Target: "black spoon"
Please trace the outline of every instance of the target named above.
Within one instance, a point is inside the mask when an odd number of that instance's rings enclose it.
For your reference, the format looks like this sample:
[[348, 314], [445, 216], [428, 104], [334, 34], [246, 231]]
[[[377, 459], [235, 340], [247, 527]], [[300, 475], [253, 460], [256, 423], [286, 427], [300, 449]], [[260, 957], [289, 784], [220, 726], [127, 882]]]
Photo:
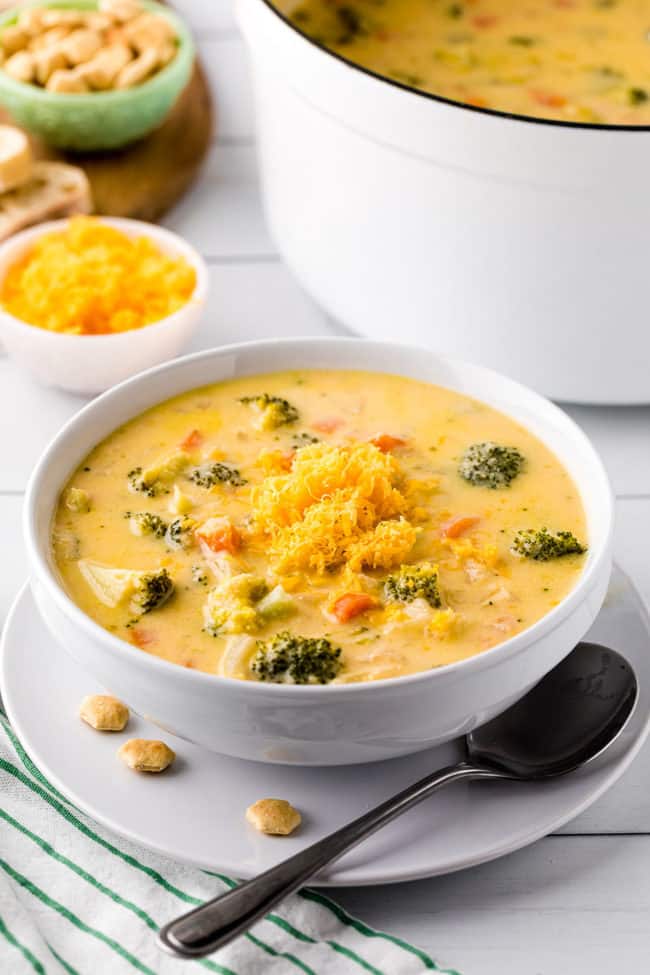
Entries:
[[605, 647], [583, 641], [517, 704], [467, 736], [467, 760], [429, 775], [357, 819], [253, 879], [195, 909], [162, 927], [158, 935], [158, 945], [174, 955], [186, 958], [200, 958], [228, 944], [324, 868], [374, 832], [444, 786], [456, 781], [477, 779], [542, 780], [571, 772], [598, 756], [622, 731], [634, 708], [638, 690], [634, 672], [621, 655]]

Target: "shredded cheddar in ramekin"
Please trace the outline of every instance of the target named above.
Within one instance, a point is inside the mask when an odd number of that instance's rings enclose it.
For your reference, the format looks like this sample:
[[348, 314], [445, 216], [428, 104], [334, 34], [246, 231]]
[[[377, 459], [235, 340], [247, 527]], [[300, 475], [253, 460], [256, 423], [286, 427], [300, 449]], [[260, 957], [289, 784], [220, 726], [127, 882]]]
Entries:
[[131, 237], [96, 218], [78, 216], [72, 218], [64, 229], [46, 233], [8, 270], [0, 290], [0, 301], [7, 312], [30, 325], [65, 334], [90, 335], [118, 333], [140, 328], [173, 314], [189, 301], [196, 287], [196, 271], [184, 258], [166, 255], [147, 237]]

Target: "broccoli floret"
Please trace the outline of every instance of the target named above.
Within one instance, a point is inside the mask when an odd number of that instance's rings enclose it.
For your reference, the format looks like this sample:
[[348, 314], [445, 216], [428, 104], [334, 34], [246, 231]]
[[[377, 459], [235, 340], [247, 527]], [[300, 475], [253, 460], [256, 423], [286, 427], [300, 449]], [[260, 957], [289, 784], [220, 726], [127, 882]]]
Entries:
[[311, 638], [293, 634], [287, 630], [277, 634], [268, 641], [257, 640], [257, 652], [250, 667], [258, 680], [276, 683], [299, 684], [326, 684], [336, 677], [341, 667], [341, 649], [333, 646], [327, 638]]
[[185, 515], [181, 515], [174, 519], [170, 523], [165, 532], [165, 542], [168, 548], [175, 549], [185, 549], [190, 548], [193, 543], [193, 533], [197, 525], [197, 522]]
[[135, 615], [146, 613], [162, 605], [172, 593], [174, 588], [173, 582], [166, 569], [146, 571], [123, 569], [107, 566], [92, 560], [79, 560], [78, 565], [85, 580], [99, 601], [110, 607], [116, 607], [129, 600], [128, 605], [130, 612]]
[[424, 599], [432, 608], [440, 608], [441, 602], [438, 571], [437, 567], [427, 563], [417, 566], [402, 566], [398, 573], [389, 575], [385, 583], [384, 590], [386, 598], [391, 601], [410, 603], [418, 599]]
[[134, 493], [142, 493], [149, 497], [155, 497], [159, 492], [158, 487], [155, 481], [149, 483], [145, 478], [143, 468], [139, 466], [129, 471], [127, 475], [128, 486], [130, 491]]
[[513, 554], [525, 558], [540, 561], [546, 561], [572, 554], [583, 554], [586, 550], [586, 546], [582, 545], [571, 531], [559, 531], [554, 534], [550, 532], [545, 528], [538, 530], [533, 529], [519, 530], [515, 536], [511, 548]]
[[187, 454], [179, 451], [174, 453], [155, 464], [145, 469], [140, 466], [134, 468], [128, 472], [127, 477], [129, 490], [134, 493], [142, 493], [147, 496], [152, 497], [169, 492], [169, 484], [180, 471], [187, 465], [189, 458]]
[[258, 414], [256, 426], [262, 430], [271, 430], [283, 425], [294, 423], [299, 419], [299, 411], [288, 400], [266, 393], [254, 396], [247, 396], [240, 399], [241, 403], [251, 406]]
[[268, 587], [264, 581], [249, 573], [241, 573], [226, 579], [212, 589], [208, 595], [204, 608], [204, 627], [206, 632], [215, 637], [223, 634], [252, 633], [260, 627], [262, 621], [255, 606], [267, 593]]
[[458, 467], [458, 473], [466, 480], [475, 485], [495, 489], [508, 487], [513, 480], [521, 473], [524, 463], [524, 457], [516, 447], [503, 446], [490, 441], [470, 445], [465, 452]]
[[212, 462], [195, 468], [189, 473], [189, 479], [200, 487], [209, 489], [220, 483], [225, 484], [230, 484], [236, 487], [245, 485], [247, 482], [241, 475], [240, 471], [236, 468], [221, 462]]
[[162, 606], [170, 597], [174, 589], [174, 584], [167, 570], [163, 568], [156, 571], [145, 573], [138, 573], [139, 577], [136, 581], [129, 604], [130, 611], [136, 614], [146, 614]]
[[126, 511], [124, 517], [128, 520], [131, 533], [140, 537], [148, 535], [152, 535], [157, 538], [163, 538], [167, 529], [167, 524], [159, 515], [148, 512], [134, 512]]

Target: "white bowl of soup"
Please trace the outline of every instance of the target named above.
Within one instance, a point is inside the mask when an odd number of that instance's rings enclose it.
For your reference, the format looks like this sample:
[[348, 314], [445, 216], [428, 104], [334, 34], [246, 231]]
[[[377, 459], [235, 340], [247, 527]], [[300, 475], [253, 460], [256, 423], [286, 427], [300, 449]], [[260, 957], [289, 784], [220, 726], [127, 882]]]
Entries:
[[446, 360], [423, 349], [351, 339], [304, 339], [243, 344], [190, 356], [142, 374], [101, 396], [73, 418], [49, 446], [32, 476], [25, 508], [25, 527], [35, 599], [46, 623], [68, 652], [110, 691], [168, 731], [228, 755], [260, 761], [325, 765], [371, 761], [409, 753], [465, 733], [512, 703], [558, 662], [588, 630], [604, 599], [611, 566], [612, 501], [604, 468], [585, 436], [563, 412], [536, 394], [484, 368]]
[[637, 403], [650, 401], [646, 364], [650, 356], [650, 332], [646, 326], [647, 240], [650, 211], [647, 175], [650, 164], [650, 49], [647, 10], [633, 0], [614, 0], [610, 3], [485, 0], [457, 4], [434, 0], [275, 0], [237, 0], [238, 17], [251, 53], [264, 201], [272, 236], [300, 282], [331, 314], [354, 331], [379, 339], [401, 338], [500, 370], [553, 398], [571, 402]]

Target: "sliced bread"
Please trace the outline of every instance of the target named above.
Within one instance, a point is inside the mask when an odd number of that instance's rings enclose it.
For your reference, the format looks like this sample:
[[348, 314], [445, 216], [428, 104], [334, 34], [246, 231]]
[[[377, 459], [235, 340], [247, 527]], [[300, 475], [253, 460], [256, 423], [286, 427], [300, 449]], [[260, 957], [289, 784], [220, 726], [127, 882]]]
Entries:
[[61, 162], [51, 161], [38, 161], [33, 164], [29, 181], [0, 195], [0, 240], [4, 240], [20, 230], [44, 221], [92, 211], [92, 200], [90, 188], [86, 175], [81, 169]]
[[0, 124], [0, 194], [13, 189], [29, 180], [32, 167], [32, 153], [26, 134], [21, 130], [13, 126]]

